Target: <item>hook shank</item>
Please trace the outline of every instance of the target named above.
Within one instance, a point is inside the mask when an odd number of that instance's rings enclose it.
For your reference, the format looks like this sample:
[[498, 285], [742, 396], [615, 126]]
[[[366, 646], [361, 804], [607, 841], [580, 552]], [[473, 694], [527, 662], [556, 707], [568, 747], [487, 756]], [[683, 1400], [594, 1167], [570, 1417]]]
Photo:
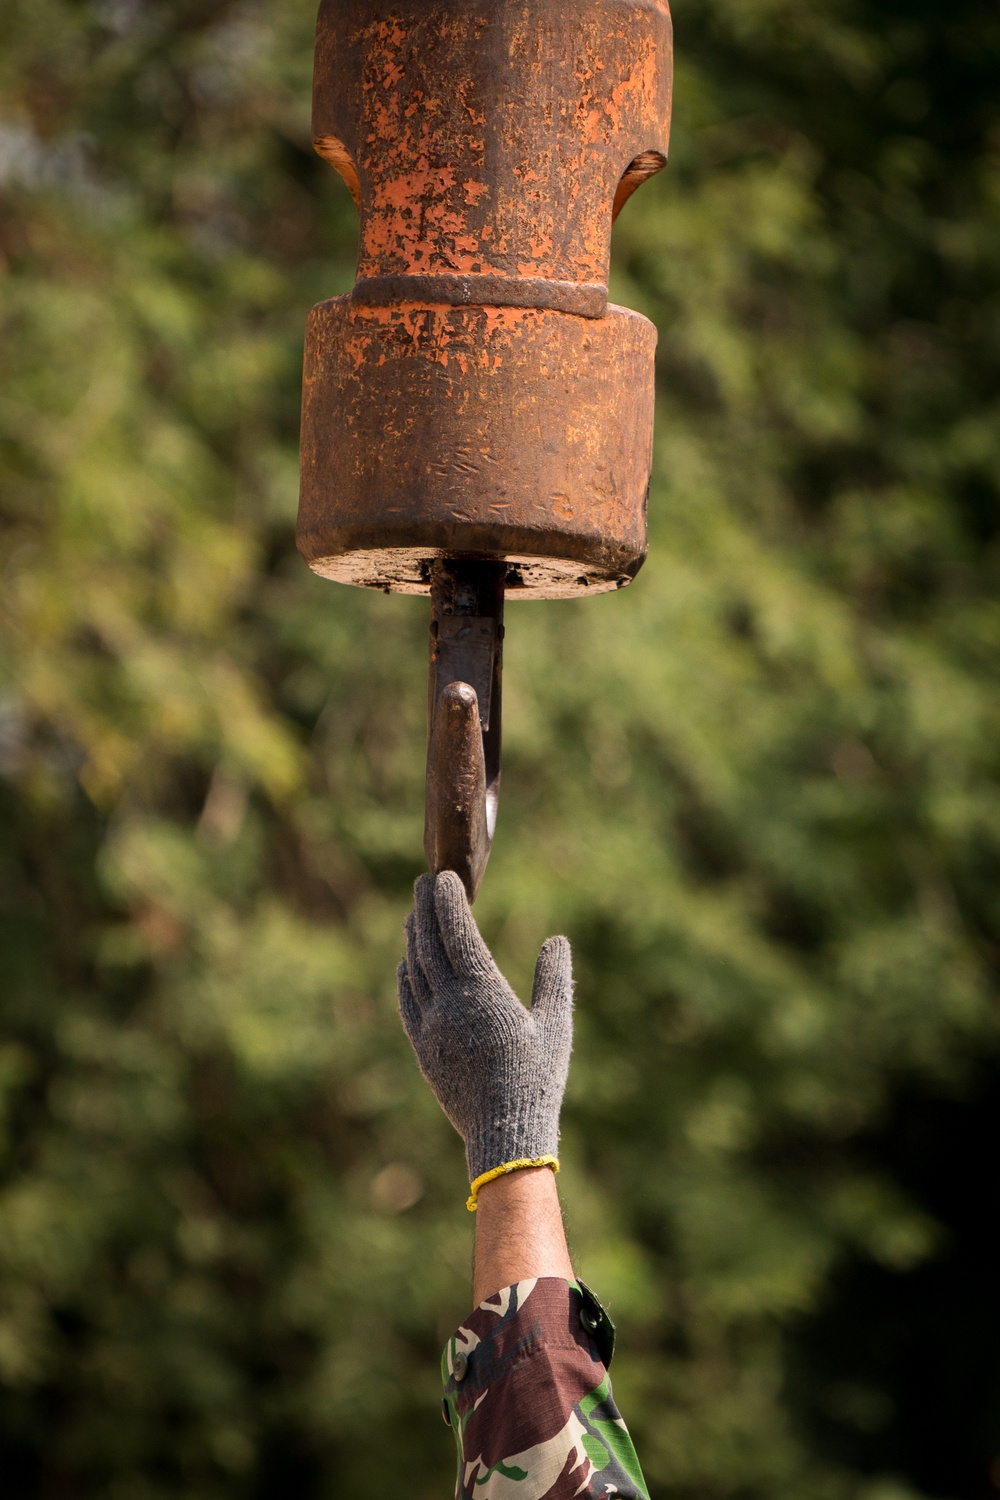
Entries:
[[431, 872], [453, 869], [462, 880], [471, 901], [475, 899], [488, 858], [496, 822], [500, 775], [502, 651], [505, 563], [494, 559], [446, 558], [435, 561], [431, 569], [431, 618], [425, 832], [425, 853]]

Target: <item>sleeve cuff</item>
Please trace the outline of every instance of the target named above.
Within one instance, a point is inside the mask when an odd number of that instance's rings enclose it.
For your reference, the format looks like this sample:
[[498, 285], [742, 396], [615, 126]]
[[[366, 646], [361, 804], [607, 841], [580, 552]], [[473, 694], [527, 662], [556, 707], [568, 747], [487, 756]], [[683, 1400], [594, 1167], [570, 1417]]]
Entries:
[[512, 1480], [525, 1481], [531, 1496], [619, 1496], [623, 1500], [644, 1500], [646, 1491], [628, 1432], [614, 1403], [608, 1371], [614, 1344], [614, 1325], [594, 1293], [584, 1284], [553, 1277], [515, 1283], [482, 1302], [447, 1343], [441, 1367], [446, 1390], [442, 1410], [456, 1437], [459, 1463], [457, 1499], [495, 1500]]

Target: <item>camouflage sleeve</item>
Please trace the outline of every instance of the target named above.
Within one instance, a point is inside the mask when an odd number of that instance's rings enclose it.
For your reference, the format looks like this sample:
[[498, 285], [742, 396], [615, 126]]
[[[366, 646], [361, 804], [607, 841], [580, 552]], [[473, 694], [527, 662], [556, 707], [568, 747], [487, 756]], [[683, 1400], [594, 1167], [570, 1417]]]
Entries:
[[458, 1452], [457, 1500], [597, 1500], [649, 1500], [632, 1441], [614, 1402], [607, 1368], [613, 1351], [614, 1327], [598, 1300], [583, 1283], [543, 1278], [515, 1283], [480, 1304], [449, 1341], [441, 1364], [446, 1393], [441, 1408], [455, 1435]]

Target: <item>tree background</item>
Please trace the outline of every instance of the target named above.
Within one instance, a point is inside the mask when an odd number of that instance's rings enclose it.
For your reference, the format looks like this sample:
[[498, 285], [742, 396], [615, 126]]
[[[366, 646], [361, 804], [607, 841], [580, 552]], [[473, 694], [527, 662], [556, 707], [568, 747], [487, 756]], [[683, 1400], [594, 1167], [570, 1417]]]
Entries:
[[[615, 1384], [655, 1496], [679, 1500], [983, 1500], [1000, 1490], [1000, 1303], [991, 1215], [1000, 1106], [997, 987], [1000, 958], [1000, 508], [1000, 11], [984, 0], [677, 0], [675, 124], [670, 168], [629, 202], [616, 231], [613, 296], [658, 322], [660, 391], [649, 561], [632, 590], [586, 603], [514, 604], [508, 615], [505, 780], [499, 831], [477, 913], [499, 960], [524, 994], [539, 941], [567, 931], [578, 963], [578, 1039], [566, 1108], [564, 1194], [577, 1263], [620, 1322]], [[356, 216], [345, 189], [309, 148], [313, 0], [5, 0], [0, 12], [0, 1367], [1, 1484], [13, 1500], [245, 1500], [450, 1493], [452, 1441], [437, 1417], [439, 1346], [467, 1309], [470, 1238], [460, 1145], [422, 1084], [395, 1015], [393, 976], [421, 844], [427, 605], [340, 588], [312, 577], [294, 551], [301, 340], [307, 307], [352, 283]]]

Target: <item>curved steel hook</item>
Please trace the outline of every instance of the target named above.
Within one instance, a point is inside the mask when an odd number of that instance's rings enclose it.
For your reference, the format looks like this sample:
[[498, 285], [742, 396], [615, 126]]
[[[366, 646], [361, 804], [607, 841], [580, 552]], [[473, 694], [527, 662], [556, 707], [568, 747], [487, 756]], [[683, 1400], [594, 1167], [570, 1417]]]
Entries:
[[500, 776], [502, 651], [505, 562], [464, 557], [438, 559], [431, 567], [431, 619], [425, 831], [425, 854], [432, 874], [450, 868], [461, 877], [470, 901], [475, 899], [488, 859], [496, 823]]

